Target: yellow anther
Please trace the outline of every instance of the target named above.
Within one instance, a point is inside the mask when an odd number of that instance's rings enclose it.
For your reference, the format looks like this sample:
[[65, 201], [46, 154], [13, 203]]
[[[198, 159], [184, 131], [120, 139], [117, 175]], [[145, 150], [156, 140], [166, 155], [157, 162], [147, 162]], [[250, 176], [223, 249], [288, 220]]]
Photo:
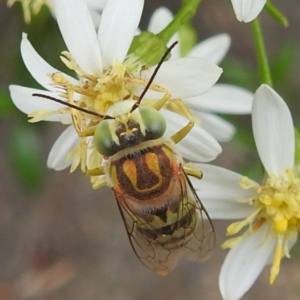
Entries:
[[274, 220], [274, 223], [273, 221], [275, 231], [279, 233], [282, 233], [286, 231], [288, 226], [288, 220], [286, 218], [282, 217], [282, 218], [278, 220]]
[[115, 76], [120, 79], [124, 77], [126, 71], [126, 67], [125, 65], [121, 63], [117, 60], [115, 63], [114, 67], [111, 72], [112, 76]]
[[[227, 234], [234, 234], [240, 231], [244, 226], [249, 225], [250, 230], [246, 231], [248, 235], [255, 233], [264, 223], [268, 228], [268, 235], [277, 238], [277, 243], [274, 252], [273, 261], [270, 276], [270, 284], [274, 282], [280, 270], [280, 265], [282, 257], [289, 257], [289, 246], [291, 241], [296, 239], [300, 230], [300, 181], [296, 174], [291, 170], [286, 170], [285, 175], [280, 177], [272, 176], [267, 177], [262, 185], [260, 186], [245, 177], [241, 180], [240, 184], [242, 188], [247, 189], [254, 188], [254, 194], [247, 202], [243, 201], [242, 203], [247, 203], [257, 209], [254, 214], [252, 214], [247, 218], [239, 222], [234, 223], [229, 226], [227, 230]], [[244, 234], [240, 237], [234, 238], [227, 241], [221, 246], [224, 248], [232, 248], [245, 238], [246, 234]]]
[[299, 219], [296, 217], [292, 217], [294, 218], [289, 219], [289, 223], [290, 225], [294, 225], [295, 226], [299, 224]]
[[232, 248], [236, 246], [249, 235], [245, 233], [245, 234], [242, 235], [237, 237], [226, 240], [221, 246], [224, 250], [225, 249]]
[[276, 278], [279, 273], [281, 261], [282, 255], [283, 240], [282, 236], [279, 236], [278, 239], [276, 246], [275, 251], [273, 258], [273, 261], [271, 269], [270, 280], [270, 284], [273, 284]]
[[251, 180], [247, 177], [243, 176], [240, 182], [240, 185], [242, 188], [247, 190], [252, 188], [257, 189], [260, 187], [258, 184]]
[[30, 117], [31, 119], [27, 121], [31, 123], [39, 122], [46, 119], [51, 116], [53, 115], [64, 114], [68, 112], [70, 112], [69, 108], [62, 108], [55, 111], [41, 110], [39, 110], [35, 111], [29, 114], [28, 115], [29, 119]]
[[56, 84], [64, 84], [68, 83], [64, 76], [62, 76], [64, 75], [58, 72], [51, 74], [48, 75], [51, 76], [52, 81]]
[[259, 197], [259, 201], [264, 204], [268, 206], [272, 204], [272, 198], [271, 200], [270, 196], [266, 195], [264, 196]]
[[254, 211], [249, 217], [239, 222], [232, 223], [227, 229], [227, 235], [232, 235], [238, 233], [241, 229], [247, 225], [248, 225], [254, 221], [252, 220], [254, 220], [261, 209], [257, 209], [259, 210]]

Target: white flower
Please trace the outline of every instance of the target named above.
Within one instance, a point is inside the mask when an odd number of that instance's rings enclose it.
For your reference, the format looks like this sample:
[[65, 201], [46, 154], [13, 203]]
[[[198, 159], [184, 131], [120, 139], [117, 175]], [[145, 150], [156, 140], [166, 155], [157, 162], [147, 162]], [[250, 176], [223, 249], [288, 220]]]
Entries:
[[[232, 139], [235, 132], [235, 128], [232, 124], [218, 116], [214, 113], [233, 114], [249, 114], [251, 110], [253, 94], [242, 88], [227, 84], [215, 84], [210, 90], [203, 94], [193, 97], [183, 99], [185, 103], [191, 110], [194, 116], [199, 119], [201, 127], [211, 134], [220, 142], [226, 142]], [[231, 40], [229, 34], [219, 34], [203, 41], [195, 46], [187, 55], [187, 57], [195, 57], [205, 59], [219, 65], [227, 53], [230, 46]], [[154, 12], [149, 23], [148, 30], [156, 34], [165, 28], [168, 23], [172, 20], [173, 16], [171, 12], [167, 8], [161, 7]], [[172, 58], [176, 58], [180, 57], [179, 51], [180, 47], [176, 47], [172, 53]], [[174, 35], [169, 43], [170, 44], [179, 39], [178, 35]]]
[[[21, 45], [21, 52], [24, 63], [31, 74], [48, 92], [14, 85], [10, 86], [10, 90], [13, 101], [19, 109], [33, 117], [32, 121], [48, 120], [74, 124], [67, 128], [54, 144], [48, 159], [48, 167], [61, 171], [72, 163], [71, 171], [81, 163], [82, 168], [100, 166], [102, 157], [95, 149], [91, 138], [79, 138], [76, 131], [88, 131], [99, 123], [99, 117], [87, 115], [58, 103], [42, 98], [31, 96], [35, 93], [46, 95], [72, 103], [103, 115], [111, 105], [124, 99], [138, 97], [154, 70], [155, 66], [143, 71], [142, 65], [136, 66], [136, 58], [131, 56], [127, 57], [127, 53], [139, 23], [144, 3], [140, 0], [108, 0], [104, 8], [98, 32], [96, 33], [87, 5], [83, 0], [53, 0], [55, 12], [60, 29], [69, 52], [63, 52], [61, 57], [66, 66], [76, 72], [78, 78], [74, 78], [60, 72], [46, 63], [33, 48], [24, 33]], [[193, 96], [206, 92], [218, 79], [222, 70], [214, 64], [205, 60], [194, 58], [183, 58], [163, 63], [153, 83], [171, 94], [172, 98], [179, 98]], [[180, 142], [183, 156], [191, 160], [208, 161], [213, 159], [221, 152], [221, 148], [215, 139], [208, 134], [199, 126], [194, 126], [190, 133]], [[175, 117], [177, 121], [173, 128], [169, 127], [169, 134], [187, 124], [187, 118], [161, 109], [165, 115], [167, 124], [172, 124]], [[164, 96], [163, 92], [155, 92], [155, 98], [146, 95], [143, 101], [154, 101]], [[136, 69], [132, 68], [132, 60]], [[197, 149], [197, 153], [190, 150]]]
[[236, 300], [241, 298], [252, 285], [266, 264], [271, 263], [270, 281], [272, 285], [279, 272], [281, 259], [285, 256], [289, 258], [289, 251], [297, 239], [300, 222], [300, 179], [294, 168], [295, 145], [293, 121], [289, 109], [281, 97], [272, 89], [266, 85], [262, 85], [255, 93], [252, 111], [252, 123], [254, 136], [259, 156], [266, 172], [265, 178], [261, 185], [236, 173], [215, 166], [199, 165], [204, 175], [202, 181], [198, 183], [193, 178], [193, 183], [197, 185], [197, 191], [211, 217], [221, 219], [244, 219], [230, 225], [227, 230], [227, 235], [234, 235], [244, 229], [242, 235], [229, 239], [223, 244], [222, 248], [232, 248], [229, 252], [222, 267], [219, 280], [220, 288], [224, 300]]
[[247, 23], [255, 19], [262, 10], [266, 4], [266, 0], [231, 0], [236, 17], [239, 21]]
[[[38, 14], [42, 6], [44, 5], [48, 7], [54, 17], [55, 17], [54, 4], [54, 0], [8, 0], [7, 4], [10, 8], [14, 3], [19, 2], [21, 2], [23, 10], [25, 22], [30, 23], [32, 15], [34, 15]], [[100, 18], [100, 14], [104, 7], [107, 0], [85, 0], [95, 25], [99, 25]]]

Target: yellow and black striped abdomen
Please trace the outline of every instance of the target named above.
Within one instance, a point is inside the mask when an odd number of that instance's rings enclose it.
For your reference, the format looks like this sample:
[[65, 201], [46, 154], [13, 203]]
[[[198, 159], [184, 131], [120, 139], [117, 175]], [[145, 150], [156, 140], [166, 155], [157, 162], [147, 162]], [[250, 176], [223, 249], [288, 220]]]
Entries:
[[169, 186], [170, 182], [176, 171], [174, 168], [173, 152], [166, 144], [159, 145], [145, 148], [133, 153], [128, 154], [116, 160], [110, 162], [109, 169], [110, 182], [115, 193], [119, 194], [123, 194], [133, 198], [137, 201], [148, 201], [156, 198], [165, 193]]
[[127, 208], [133, 218], [136, 218], [136, 230], [147, 239], [152, 240], [156, 240], [162, 246], [167, 249], [173, 249], [180, 248], [188, 239], [196, 221], [195, 208], [192, 206], [188, 207], [188, 194], [185, 176], [181, 166], [181, 161], [177, 155], [168, 144], [162, 143], [158, 145], [145, 148], [135, 153], [121, 157], [110, 163], [110, 173], [113, 185], [112, 187], [121, 206]]
[[[159, 140], [143, 143], [137, 147], [125, 150], [110, 158], [106, 168], [109, 185], [114, 191], [130, 242], [136, 254], [144, 265], [161, 275], [165, 275], [176, 266], [179, 255], [184, 253], [189, 259], [200, 261], [207, 258], [214, 246], [214, 233], [212, 225], [204, 209], [183, 168], [180, 156], [175, 153], [172, 141]], [[202, 213], [206, 215], [208, 222], [204, 222]]]

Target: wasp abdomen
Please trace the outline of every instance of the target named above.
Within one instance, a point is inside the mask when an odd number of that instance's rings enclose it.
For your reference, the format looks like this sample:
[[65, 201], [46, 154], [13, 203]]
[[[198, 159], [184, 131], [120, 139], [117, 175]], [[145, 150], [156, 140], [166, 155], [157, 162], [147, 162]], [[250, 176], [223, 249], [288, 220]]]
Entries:
[[117, 193], [122, 193], [138, 200], [136, 201], [147, 201], [156, 198], [165, 193], [169, 186], [175, 171], [174, 164], [170, 158], [173, 154], [171, 149], [165, 145], [160, 145], [147, 148], [133, 154], [124, 156], [110, 163], [110, 171], [109, 173], [111, 177], [112, 187]]

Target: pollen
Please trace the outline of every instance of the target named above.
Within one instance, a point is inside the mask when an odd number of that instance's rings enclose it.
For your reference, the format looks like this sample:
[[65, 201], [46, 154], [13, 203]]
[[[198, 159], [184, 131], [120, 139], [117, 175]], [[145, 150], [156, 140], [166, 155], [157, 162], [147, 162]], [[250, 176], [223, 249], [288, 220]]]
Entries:
[[[66, 66], [77, 74], [78, 80], [69, 80], [68, 77], [61, 73], [48, 74], [52, 81], [52, 85], [57, 89], [59, 97], [71, 105], [90, 111], [97, 113], [104, 116], [109, 108], [116, 103], [130, 98], [137, 99], [138, 97], [137, 93], [148, 84], [148, 83], [136, 78], [128, 71], [129, 68], [128, 61], [123, 64], [118, 61], [112, 66], [103, 71], [97, 70], [92, 74], [88, 74], [79, 67], [72, 55], [68, 51], [61, 52], [61, 59]], [[86, 136], [92, 136], [98, 123], [102, 121], [101, 117], [88, 114], [69, 106], [66, 106], [55, 111], [40, 110], [33, 112], [29, 115], [31, 122], [38, 122], [46, 119], [54, 115], [60, 115], [71, 114], [74, 127], [78, 134], [80, 139], [78, 146], [72, 150], [67, 157], [67, 159], [72, 158], [73, 162], [71, 168], [72, 173], [80, 164], [83, 171], [89, 163], [87, 160], [88, 153], [94, 153], [95, 148], [92, 142], [86, 143]], [[95, 168], [100, 166], [101, 158], [98, 165], [93, 164]], [[67, 118], [61, 118], [64, 123]], [[99, 184], [95, 183], [96, 187]]]
[[222, 246], [224, 248], [232, 248], [242, 241], [246, 237], [256, 232], [263, 224], [268, 226], [268, 235], [271, 235], [276, 241], [276, 245], [274, 250], [273, 259], [270, 276], [270, 283], [273, 284], [276, 278], [279, 273], [281, 260], [284, 256], [289, 258], [288, 243], [297, 237], [300, 227], [300, 180], [293, 170], [288, 169], [282, 177], [269, 175], [261, 187], [247, 178], [243, 178], [241, 182], [242, 189], [255, 189], [255, 195], [246, 201], [254, 208], [254, 212], [248, 217], [242, 221], [231, 224], [227, 230], [227, 235], [233, 235], [239, 232], [242, 228], [248, 227], [242, 235], [238, 237], [232, 238], [225, 242]]

